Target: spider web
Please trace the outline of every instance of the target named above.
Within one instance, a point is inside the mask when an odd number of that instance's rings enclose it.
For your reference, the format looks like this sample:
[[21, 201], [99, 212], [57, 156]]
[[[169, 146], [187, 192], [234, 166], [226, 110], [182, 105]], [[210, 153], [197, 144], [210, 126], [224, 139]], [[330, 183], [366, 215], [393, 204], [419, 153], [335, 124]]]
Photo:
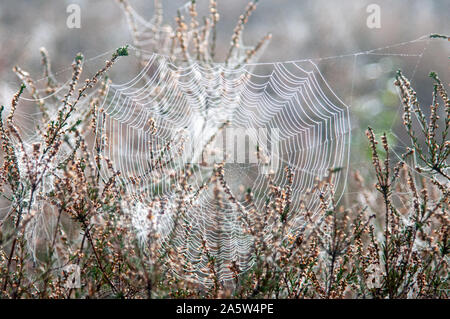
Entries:
[[[203, 239], [211, 253], [221, 261], [238, 261], [240, 270], [247, 270], [252, 264], [250, 252], [251, 239], [244, 230], [239, 214], [251, 208], [239, 195], [243, 189], [250, 189], [255, 195], [256, 207], [263, 208], [268, 187], [267, 174], [271, 174], [274, 184], [282, 186], [288, 183], [285, 171], [287, 165], [293, 173], [291, 212], [299, 211], [302, 202], [311, 213], [318, 210], [318, 192], [313, 192], [306, 199], [301, 196], [313, 188], [315, 182], [328, 174], [329, 169], [348, 167], [350, 128], [348, 107], [333, 93], [312, 61], [273, 64], [271, 68], [246, 65], [239, 68], [229, 68], [222, 64], [202, 65], [194, 62], [185, 67], [175, 66], [166, 56], [152, 55], [147, 65], [135, 79], [122, 85], [111, 85], [99, 116], [98, 134], [107, 140], [101, 153], [112, 161], [114, 169], [121, 172], [129, 194], [136, 202], [133, 213], [138, 230], [145, 236], [153, 223], [146, 218], [150, 209], [156, 217], [156, 226], [161, 233], [163, 241], [171, 236], [171, 244], [182, 247], [180, 253], [187, 255], [191, 263], [196, 265], [194, 272], [197, 277], [207, 276], [201, 271], [209, 261], [199, 254]], [[212, 189], [193, 196], [214, 171], [213, 164], [224, 160], [220, 155], [209, 164], [201, 162], [198, 150], [203, 150], [212, 138], [220, 140], [217, 134], [227, 121], [231, 130], [226, 130], [226, 134], [238, 132], [237, 137], [247, 134], [247, 153], [243, 156], [237, 152], [234, 159], [225, 158], [224, 175], [232, 193], [239, 199], [238, 205], [231, 205], [225, 200], [218, 202]], [[186, 209], [182, 222], [185, 227], [175, 227], [181, 209], [177, 202], [179, 187], [173, 187], [174, 175], [179, 174], [189, 162], [194, 171], [192, 198], [182, 204]], [[257, 149], [271, 159], [270, 163], [248, 160]], [[301, 215], [293, 217], [292, 231], [302, 228], [305, 222]], [[226, 142], [213, 148], [213, 154], [226, 155], [228, 150], [219, 148], [231, 145]], [[224, 267], [218, 271], [223, 280], [231, 279], [231, 273]], [[156, 166], [150, 159], [155, 159], [159, 154], [166, 165]], [[343, 173], [336, 173], [331, 181], [338, 186]], [[238, 156], [243, 157], [244, 161], [235, 161]], [[190, 230], [189, 237], [185, 233], [186, 227]], [[153, 204], [158, 197], [160, 205]], [[221, 205], [220, 216], [216, 212]]]

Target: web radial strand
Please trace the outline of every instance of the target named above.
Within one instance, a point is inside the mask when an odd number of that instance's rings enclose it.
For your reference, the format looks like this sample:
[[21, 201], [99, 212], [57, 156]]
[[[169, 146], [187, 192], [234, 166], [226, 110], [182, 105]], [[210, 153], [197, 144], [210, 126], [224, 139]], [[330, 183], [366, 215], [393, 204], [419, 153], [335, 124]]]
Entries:
[[[294, 174], [291, 187], [292, 193], [289, 229], [291, 233], [302, 231], [305, 226], [304, 211], [317, 212], [319, 207], [318, 189], [313, 189], [316, 181], [328, 175], [329, 169], [344, 168], [334, 175], [331, 180], [342, 193], [348, 164], [350, 129], [348, 108], [332, 91], [314, 63], [310, 61], [256, 66], [244, 65], [238, 68], [228, 68], [222, 64], [190, 64], [184, 67], [177, 67], [166, 57], [153, 55], [141, 73], [130, 82], [120, 85], [111, 85], [99, 114], [97, 137], [105, 140], [102, 155], [110, 159], [115, 170], [120, 172], [135, 206], [130, 213], [137, 229], [144, 239], [150, 227], [156, 227], [163, 244], [175, 246], [188, 263], [183, 275], [206, 284], [210, 283], [207, 274], [209, 260], [202, 251], [203, 241], [211, 255], [216, 258], [218, 273], [222, 281], [232, 280], [233, 275], [228, 266], [235, 261], [242, 271], [252, 266], [252, 239], [246, 231], [242, 216], [250, 211], [253, 204], [261, 212], [266, 204], [270, 180], [277, 186], [286, 186], [289, 182], [284, 168], [288, 166]], [[216, 184], [199, 192], [215, 171], [214, 163], [225, 162], [223, 175], [229, 192], [237, 199], [236, 203], [229, 201], [227, 195], [220, 199], [215, 191]], [[193, 173], [189, 178], [190, 188], [183, 197], [183, 187], [176, 183], [178, 177], [184, 175], [187, 164]], [[247, 203], [243, 195], [247, 189], [254, 193], [254, 204]], [[156, 224], [151, 225], [146, 217], [149, 210], [156, 218]], [[265, 231], [268, 237], [274, 221], [267, 221]], [[255, 222], [256, 214], [247, 218], [250, 224]], [[103, 177], [108, 177], [109, 171], [102, 168]], [[224, 123], [229, 123], [224, 130]]]

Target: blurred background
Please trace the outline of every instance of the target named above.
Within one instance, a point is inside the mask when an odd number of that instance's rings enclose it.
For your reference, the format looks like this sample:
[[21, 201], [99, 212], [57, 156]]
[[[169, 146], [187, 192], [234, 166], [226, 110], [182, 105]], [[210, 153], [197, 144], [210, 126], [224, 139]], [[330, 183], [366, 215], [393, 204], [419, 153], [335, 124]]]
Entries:
[[[431, 71], [437, 71], [441, 79], [448, 84], [450, 79], [449, 65], [450, 43], [443, 39], [409, 42], [432, 33], [448, 35], [450, 31], [449, 15], [450, 11], [450, 0], [418, 0], [412, 1], [360, 0], [329, 1], [325, 0], [260, 0], [244, 31], [244, 39], [247, 44], [256, 44], [268, 31], [273, 34], [272, 40], [262, 56], [260, 62], [284, 61], [311, 58], [317, 65], [335, 92], [351, 108], [352, 126], [351, 164], [357, 166], [367, 162], [368, 150], [364, 132], [369, 124], [379, 133], [386, 131], [399, 152], [408, 144], [401, 122], [401, 106], [393, 83], [396, 69], [401, 69], [412, 81], [423, 107], [427, 107], [431, 101], [432, 82], [427, 75]], [[123, 11], [115, 0], [1, 0], [0, 5], [0, 100], [2, 104], [7, 104], [20, 83], [11, 69], [15, 64], [30, 72], [34, 78], [42, 77], [39, 48], [43, 46], [47, 49], [52, 59], [52, 67], [58, 79], [65, 82], [70, 76], [70, 64], [77, 53], [82, 52], [88, 60], [84, 69], [93, 72], [111, 55], [103, 54], [132, 41]], [[220, 19], [218, 27], [218, 62], [224, 59], [236, 21], [247, 5], [247, 0], [218, 0]], [[113, 81], [124, 82], [140, 69], [136, 63], [131, 65], [122, 59], [110, 72]], [[177, 9], [185, 4], [186, 0], [163, 1], [165, 22], [173, 26]], [[130, 4], [142, 16], [150, 20], [153, 14], [153, 0], [129, 0]], [[67, 8], [69, 4], [78, 4], [81, 10], [81, 27], [70, 29], [66, 23], [68, 17]], [[371, 3], [380, 7], [380, 28], [369, 28], [366, 21], [371, 13], [366, 10]], [[200, 15], [207, 12], [208, 0], [198, 0]], [[356, 53], [385, 47], [370, 55]]]

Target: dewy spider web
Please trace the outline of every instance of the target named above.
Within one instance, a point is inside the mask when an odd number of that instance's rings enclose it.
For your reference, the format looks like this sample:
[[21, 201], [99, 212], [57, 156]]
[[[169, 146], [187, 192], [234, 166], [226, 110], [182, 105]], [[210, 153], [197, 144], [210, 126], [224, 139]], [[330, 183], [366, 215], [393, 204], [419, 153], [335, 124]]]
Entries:
[[[350, 129], [348, 108], [329, 88], [313, 62], [277, 63], [270, 69], [244, 65], [236, 69], [219, 64], [203, 65], [192, 63], [185, 67], [177, 67], [165, 57], [153, 54], [144, 70], [135, 79], [123, 85], [111, 85], [100, 115], [98, 133], [107, 138], [102, 154], [112, 161], [115, 170], [120, 171], [128, 188], [137, 204], [133, 214], [145, 213], [137, 219], [144, 235], [150, 226], [145, 220], [148, 210], [153, 209], [163, 238], [172, 232], [178, 214], [176, 202], [178, 189], [171, 187], [173, 179], [170, 173], [177, 174], [190, 162], [194, 170], [194, 190], [199, 189], [212, 173], [213, 167], [201, 161], [196, 151], [203, 149], [225, 123], [229, 122], [231, 130], [226, 130], [227, 135], [237, 131], [248, 135], [250, 141], [247, 146], [248, 151], [244, 161], [236, 163], [235, 159], [227, 160], [224, 175], [233, 194], [238, 194], [240, 189], [250, 188], [257, 195], [256, 205], [262, 208], [266, 199], [264, 193], [267, 187], [267, 174], [272, 173], [274, 184], [284, 186], [287, 182], [284, 167], [289, 166], [294, 174], [291, 211], [300, 210], [301, 195], [312, 189], [315, 181], [327, 175], [329, 169], [348, 166]], [[205, 191], [188, 203], [183, 222], [190, 226], [191, 232], [187, 238], [183, 232], [175, 235], [175, 245], [187, 248], [181, 253], [190, 253], [191, 262], [197, 264], [199, 269], [205, 268], [207, 261], [194, 252], [200, 252], [201, 242], [204, 238], [211, 253], [222, 260], [238, 261], [241, 271], [252, 265], [249, 253], [250, 238], [246, 235], [239, 214], [249, 208], [244, 201], [237, 206], [222, 203], [222, 216], [217, 216], [217, 199], [212, 191]], [[258, 151], [265, 154], [272, 153], [271, 163], [266, 165], [260, 161], [250, 163], [248, 158]], [[313, 192], [303, 203], [309, 211], [316, 212], [318, 207], [318, 192]], [[149, 206], [156, 196], [165, 204], [164, 215], [160, 213], [163, 209]], [[291, 231], [305, 226], [301, 216], [296, 216]], [[161, 155], [166, 165], [155, 165], [151, 159]], [[231, 279], [231, 274], [222, 268], [222, 280]], [[191, 141], [188, 147], [181, 148], [177, 141]], [[338, 185], [341, 174], [337, 173], [333, 183]], [[176, 143], [169, 148], [165, 146], [172, 141]], [[189, 241], [189, 247], [182, 241]]]

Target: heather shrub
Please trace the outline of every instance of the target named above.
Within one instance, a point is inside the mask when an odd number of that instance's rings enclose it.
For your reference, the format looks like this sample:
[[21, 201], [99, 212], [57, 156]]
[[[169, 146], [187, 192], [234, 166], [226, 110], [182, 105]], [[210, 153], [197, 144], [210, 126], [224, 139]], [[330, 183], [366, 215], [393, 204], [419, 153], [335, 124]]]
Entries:
[[[267, 202], [263, 208], [257, 207], [252, 189], [248, 189], [239, 194], [233, 193], [227, 181], [223, 163], [216, 163], [208, 180], [197, 190], [194, 184], [194, 167], [187, 165], [174, 174], [162, 154], [151, 154], [151, 165], [170, 175], [176, 192], [176, 220], [166, 242], [161, 242], [157, 226], [143, 233], [136, 230], [131, 211], [137, 210], [120, 172], [102, 152], [107, 139], [95, 131], [102, 119], [102, 102], [111, 83], [106, 74], [118, 59], [126, 59], [130, 48], [126, 45], [116, 50], [102, 68], [90, 77], [83, 79], [83, 54], [76, 55], [73, 64], [70, 84], [62, 86], [51, 76], [50, 57], [44, 48], [41, 52], [45, 83], [35, 81], [28, 73], [18, 67], [13, 69], [23, 83], [7, 107], [1, 107], [0, 136], [2, 142], [0, 178], [0, 191], [3, 206], [8, 206], [7, 212], [0, 216], [0, 296], [4, 298], [289, 298], [448, 298], [449, 218], [449, 177], [448, 173], [450, 102], [444, 85], [435, 72], [430, 73], [432, 101], [428, 117], [407, 77], [399, 70], [395, 81], [403, 107], [403, 125], [412, 143], [399, 161], [394, 158], [386, 136], [371, 128], [366, 131], [372, 162], [372, 174], [363, 174], [353, 167], [349, 172], [349, 188], [358, 192], [345, 204], [337, 198], [333, 178], [342, 168], [330, 167], [326, 177], [315, 182], [315, 187], [302, 195], [305, 199], [314, 192], [319, 192], [320, 208], [318, 214], [303, 206], [297, 212], [305, 221], [305, 227], [290, 233], [293, 171], [288, 165], [284, 168], [287, 184], [279, 185], [268, 175]], [[238, 209], [242, 198], [251, 209], [242, 213], [241, 220], [252, 243], [250, 252], [254, 262], [250, 269], [241, 270], [236, 260], [220, 260], [213, 255], [204, 238], [198, 252], [208, 260], [201, 280], [188, 271], [194, 266], [175, 242], [175, 231], [183, 231], [188, 238], [191, 228], [183, 222], [187, 202], [209, 187], [216, 199]], [[218, 15], [215, 1], [211, 1], [210, 16], [203, 33], [195, 33], [198, 23], [194, 1], [190, 9], [191, 22], [187, 24], [181, 13], [176, 17], [177, 33], [167, 47], [158, 47], [158, 52], [170, 55], [174, 61], [186, 66], [192, 59], [207, 64], [214, 61]], [[266, 36], [250, 50], [240, 50], [240, 35], [256, 4], [250, 3], [235, 28], [225, 64], [236, 68], [255, 59], [271, 35]], [[25, 104], [20, 98], [27, 92], [33, 98], [41, 115], [33, 138], [26, 138], [16, 119], [16, 111]], [[146, 209], [141, 216], [151, 224], [157, 219], [152, 209]], [[148, 206], [165, 209], [164, 202], [156, 196]], [[232, 275], [232, 280], [222, 280], [223, 268]], [[43, 100], [40, 93], [44, 90], [55, 97]], [[120, 1], [129, 16], [130, 9], [126, 1]], [[156, 132], [159, 126], [153, 120], [149, 125]], [[163, 152], [173, 146], [169, 143], [162, 148]], [[217, 216], [223, 207], [216, 205]], [[132, 31], [138, 28], [130, 21]], [[101, 171], [109, 172], [106, 179]]]

